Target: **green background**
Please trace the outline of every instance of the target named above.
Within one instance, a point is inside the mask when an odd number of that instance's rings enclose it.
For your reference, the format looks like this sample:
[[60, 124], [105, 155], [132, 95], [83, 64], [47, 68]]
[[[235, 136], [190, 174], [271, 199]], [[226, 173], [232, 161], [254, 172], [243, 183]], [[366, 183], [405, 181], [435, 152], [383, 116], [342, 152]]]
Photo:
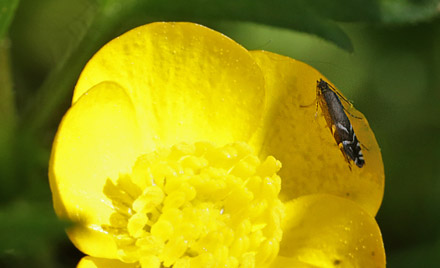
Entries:
[[382, 231], [387, 255], [388, 267], [436, 267], [440, 261], [440, 36], [440, 1], [426, 0], [315, 0], [271, 1], [249, 0], [225, 0], [221, 1], [193, 0], [180, 1], [158, 0], [141, 1], [91, 0], [62, 1], [56, 0], [0, 0], [0, 267], [74, 267], [82, 255], [68, 241], [63, 229], [68, 223], [58, 221], [53, 212], [47, 176], [47, 165], [52, 141], [60, 119], [68, 108], [74, 84], [85, 62], [106, 42], [133, 27], [155, 21], [180, 20], [198, 22], [224, 33], [249, 49], [262, 49], [293, 57], [312, 65], [325, 75], [366, 115], [382, 149], [386, 178], [385, 196], [377, 220]]

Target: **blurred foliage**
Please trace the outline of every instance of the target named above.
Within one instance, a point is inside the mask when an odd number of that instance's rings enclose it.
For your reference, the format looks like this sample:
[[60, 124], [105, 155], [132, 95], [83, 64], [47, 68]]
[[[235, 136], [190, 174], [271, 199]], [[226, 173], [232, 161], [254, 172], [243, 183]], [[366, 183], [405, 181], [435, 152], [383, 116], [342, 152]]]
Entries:
[[0, 211], [0, 227], [2, 231], [0, 234], [0, 252], [2, 252], [2, 261], [9, 259], [14, 261], [8, 265], [15, 263], [15, 266], [21, 266], [34, 267], [35, 259], [44, 267], [56, 267], [53, 263], [56, 242], [64, 233], [63, 228], [69, 226], [66, 224], [61, 224], [54, 220], [55, 215], [51, 208], [47, 206], [47, 203], [15, 201]]
[[385, 23], [394, 24], [403, 24], [414, 23], [433, 19], [438, 15], [439, 9], [439, 0], [381, 0], [380, 4], [382, 12], [381, 21]]
[[387, 183], [383, 205], [377, 218], [384, 236], [389, 267], [433, 267], [439, 263], [440, 241], [440, 128], [440, 75], [440, 4], [438, 0], [294, 0], [290, 1], [276, 0], [188, 0], [184, 1], [156, 0], [84, 0], [68, 1], [46, 0], [0, 0], [0, 267], [73, 267], [82, 255], [69, 242], [63, 230], [67, 225], [57, 220], [53, 212], [47, 176], [47, 165], [50, 152], [50, 145], [61, 117], [68, 108], [75, 81], [86, 62], [102, 45], [116, 36], [136, 26], [159, 20], [181, 20], [197, 22], [221, 31], [249, 49], [264, 49], [293, 57], [311, 64], [323, 73], [354, 101], [357, 108], [366, 114], [383, 150]]
[[2, 0], [0, 3], [0, 39], [4, 39], [3, 38], [12, 20], [15, 13], [15, 11], [19, 3], [19, 0]]

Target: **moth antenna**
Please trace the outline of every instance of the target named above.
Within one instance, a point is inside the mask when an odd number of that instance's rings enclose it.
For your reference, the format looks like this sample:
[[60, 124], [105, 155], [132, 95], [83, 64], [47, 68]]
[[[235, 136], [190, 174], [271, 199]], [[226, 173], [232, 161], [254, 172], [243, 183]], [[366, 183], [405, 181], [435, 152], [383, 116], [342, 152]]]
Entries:
[[[328, 85], [335, 94], [336, 94], [347, 103], [350, 107], [350, 109], [352, 109], [354, 108], [353, 101], [351, 101], [349, 100], [336, 90], [332, 85], [328, 84]], [[344, 107], [343, 107], [346, 112], [352, 117], [358, 119], [362, 119], [362, 117], [359, 117], [352, 114], [349, 110]]]
[[344, 96], [340, 93], [339, 93], [337, 89], [332, 86], [333, 85], [328, 84], [328, 85], [332, 91], [336, 94], [348, 104], [349, 104], [350, 108], [351, 108], [355, 107], [353, 106], [353, 102], [349, 100]]
[[[344, 110], [345, 111], [352, 117], [358, 119], [362, 119], [362, 117], [359, 117], [354, 115], [348, 110], [344, 107], [343, 106]], [[352, 107], [353, 109], [353, 106]]]

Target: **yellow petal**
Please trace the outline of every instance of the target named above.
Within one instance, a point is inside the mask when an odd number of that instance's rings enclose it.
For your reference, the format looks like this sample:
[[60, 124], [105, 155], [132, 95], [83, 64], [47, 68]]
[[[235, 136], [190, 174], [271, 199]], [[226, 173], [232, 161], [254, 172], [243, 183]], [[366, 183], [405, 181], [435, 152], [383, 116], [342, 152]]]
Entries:
[[319, 267], [302, 262], [297, 260], [293, 258], [285, 257], [281, 256], [277, 256], [273, 263], [271, 263], [270, 267], [273, 268], [281, 268], [279, 267], [288, 268], [321, 268]]
[[[106, 242], [99, 227], [104, 223], [108, 223], [109, 217], [113, 210], [111, 209], [112, 203], [103, 193], [104, 184], [107, 178], [114, 179], [118, 178], [120, 173], [131, 172], [131, 168], [138, 154], [138, 149], [140, 142], [140, 137], [134, 108], [129, 98], [123, 89], [115, 83], [104, 82], [91, 89], [85, 94], [72, 106], [64, 117], [59, 127], [53, 146], [49, 170], [49, 175], [55, 210], [60, 217], [69, 219], [75, 222], [80, 222], [82, 226], [74, 228], [69, 232], [72, 241], [84, 252], [98, 256], [111, 256], [115, 248], [113, 242]], [[96, 246], [96, 241], [101, 241], [102, 248]], [[100, 236], [99, 240], [94, 236]], [[91, 241], [95, 243], [87, 243]]]
[[[363, 119], [349, 117], [359, 141], [367, 148], [362, 149], [366, 163], [363, 168], [358, 168], [355, 164], [349, 167], [319, 109], [316, 118], [316, 81], [322, 78], [328, 81], [323, 75], [309, 65], [293, 59], [264, 51], [253, 51], [252, 54], [265, 74], [267, 102], [264, 123], [252, 140], [255, 147], [260, 149], [262, 156], [273, 155], [283, 163], [283, 167], [280, 172], [283, 182], [281, 195], [284, 200], [290, 200], [299, 196], [316, 193], [329, 193], [350, 199], [356, 202], [372, 215], [376, 214], [381, 204], [384, 188], [384, 172], [381, 154], [373, 132], [364, 116], [353, 108], [345, 107], [353, 114]], [[307, 107], [300, 107], [311, 104]]]
[[257, 127], [264, 107], [264, 80], [260, 69], [248, 51], [224, 35], [199, 25], [191, 23], [152, 23], [132, 30], [111, 41], [95, 54], [84, 69], [76, 86], [73, 101], [74, 103], [90, 87], [107, 80], [115, 81], [126, 88], [135, 106], [143, 136], [146, 141], [146, 152], [150, 151], [159, 145], [173, 145], [183, 141], [191, 143], [202, 140], [210, 140], [220, 145], [239, 140], [247, 140]]
[[318, 267], [385, 267], [385, 254], [381, 234], [375, 219], [353, 202], [343, 198], [324, 194], [318, 194], [300, 197], [286, 204], [286, 217], [283, 227], [283, 237], [281, 242], [279, 255], [285, 257]]
[[77, 268], [133, 268], [137, 267], [137, 264], [130, 264], [124, 263], [118, 260], [110, 259], [95, 258], [95, 257], [86, 256], [81, 259], [77, 266]]

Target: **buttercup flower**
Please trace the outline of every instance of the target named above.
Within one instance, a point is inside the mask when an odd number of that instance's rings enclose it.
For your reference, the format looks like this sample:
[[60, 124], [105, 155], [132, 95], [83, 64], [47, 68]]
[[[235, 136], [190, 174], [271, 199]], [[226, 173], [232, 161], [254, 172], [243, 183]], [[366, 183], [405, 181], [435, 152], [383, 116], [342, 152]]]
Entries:
[[355, 131], [364, 148], [365, 167], [348, 166], [320, 112], [313, 106], [303, 107], [316, 101], [316, 82], [324, 76], [308, 65], [290, 58], [263, 51], [248, 51], [224, 35], [199, 25], [190, 23], [153, 23], [133, 29], [105, 45], [86, 65], [75, 88], [72, 105], [60, 124], [53, 146], [49, 175], [55, 209], [59, 217], [69, 219], [76, 223], [68, 232], [69, 238], [86, 256], [78, 263], [80, 267], [385, 267], [385, 257], [381, 235], [374, 218], [383, 199], [384, 173], [380, 151], [369, 125], [362, 115], [347, 105], [346, 109], [361, 119], [351, 118]]

